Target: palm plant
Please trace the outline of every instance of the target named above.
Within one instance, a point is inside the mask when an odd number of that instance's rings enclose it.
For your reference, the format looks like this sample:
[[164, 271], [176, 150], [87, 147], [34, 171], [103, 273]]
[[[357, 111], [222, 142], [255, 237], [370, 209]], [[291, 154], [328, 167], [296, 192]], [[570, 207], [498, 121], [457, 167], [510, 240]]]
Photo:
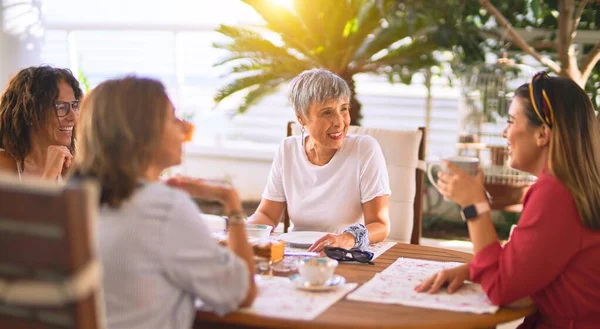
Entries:
[[361, 104], [356, 98], [354, 76], [363, 72], [387, 76], [390, 82], [400, 82], [409, 83], [414, 73], [437, 63], [433, 55], [438, 46], [432, 36], [435, 30], [426, 17], [413, 10], [399, 10], [399, 1], [390, 0], [293, 0], [293, 9], [289, 9], [271, 0], [241, 0], [256, 11], [265, 21], [265, 26], [232, 26], [222, 25], [216, 30], [229, 40], [223, 43], [215, 43], [214, 47], [229, 51], [227, 57], [214, 66], [233, 65], [230, 73], [235, 77], [234, 81], [220, 88], [214, 98], [217, 103], [237, 92], [248, 91], [237, 111], [242, 113], [265, 96], [275, 92], [278, 87], [304, 70], [317, 67], [328, 69], [345, 79], [352, 90], [351, 111], [352, 124], [359, 124]]

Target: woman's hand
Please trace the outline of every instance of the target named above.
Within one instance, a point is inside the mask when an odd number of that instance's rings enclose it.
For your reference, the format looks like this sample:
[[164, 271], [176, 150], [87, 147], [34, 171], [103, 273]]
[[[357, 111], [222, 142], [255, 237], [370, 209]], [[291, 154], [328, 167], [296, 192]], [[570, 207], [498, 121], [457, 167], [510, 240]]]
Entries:
[[328, 233], [323, 236], [316, 241], [307, 251], [321, 252], [326, 246], [333, 247], [340, 247], [345, 249], [349, 249], [353, 248], [355, 244], [355, 240], [354, 236], [349, 233], [335, 234]]
[[46, 160], [42, 177], [54, 180], [58, 178], [62, 174], [63, 170], [65, 170], [69, 168], [73, 160], [73, 156], [68, 148], [64, 146], [52, 145], [48, 147], [47, 152]]
[[458, 290], [463, 285], [465, 280], [469, 279], [470, 274], [468, 264], [465, 264], [454, 268], [442, 270], [415, 287], [414, 290], [419, 293], [426, 292], [432, 294], [438, 291], [443, 285], [448, 284], [448, 288], [447, 289], [448, 293], [452, 293]]
[[461, 206], [464, 207], [481, 202], [486, 202], [487, 200], [485, 193], [483, 171], [480, 169], [477, 176], [472, 176], [466, 173], [459, 167], [448, 161], [444, 161], [442, 164], [448, 168], [448, 172], [438, 172], [439, 179], [437, 183], [440, 193], [447, 198]]
[[242, 210], [241, 201], [238, 192], [231, 185], [211, 180], [180, 176], [167, 179], [166, 184], [176, 188], [182, 189], [188, 193], [193, 197], [204, 200], [211, 201], [217, 201], [223, 203], [226, 208], [226, 212], [240, 211]]

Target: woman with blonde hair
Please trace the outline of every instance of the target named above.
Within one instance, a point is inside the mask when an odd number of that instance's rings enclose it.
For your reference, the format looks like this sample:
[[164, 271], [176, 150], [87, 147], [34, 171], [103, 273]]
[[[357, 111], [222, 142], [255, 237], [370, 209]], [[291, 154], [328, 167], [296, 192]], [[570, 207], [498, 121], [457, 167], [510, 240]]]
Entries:
[[217, 245], [195, 204], [186, 193], [161, 182], [159, 178], [162, 171], [181, 162], [185, 130], [189, 128], [178, 118], [162, 84], [156, 80], [134, 77], [101, 82], [84, 100], [79, 119], [80, 130], [77, 142], [79, 153], [74, 165], [74, 176], [79, 177], [93, 177], [99, 181], [101, 188], [98, 235], [99, 249], [104, 269], [104, 293], [108, 326], [112, 329], [125, 328], [191, 328], [194, 315], [194, 300], [198, 298], [217, 313], [222, 314], [250, 304], [256, 296], [253, 253], [247, 239], [240, 199], [232, 187], [196, 180], [192, 192], [195, 196], [224, 202], [228, 218], [229, 249]]
[[483, 187], [483, 174], [473, 178], [450, 163], [446, 163], [451, 173], [439, 173], [439, 184], [441, 193], [461, 206], [463, 219], [467, 222], [475, 254], [473, 261], [469, 264], [438, 273], [416, 287], [417, 291], [434, 293], [448, 282], [448, 292], [455, 292], [467, 278], [481, 284], [490, 300], [496, 305], [505, 305], [530, 296], [539, 312], [527, 318], [520, 328], [598, 328], [600, 321], [600, 128], [591, 102], [583, 89], [570, 79], [550, 77], [544, 73], [538, 73], [529, 84], [518, 87], [509, 110], [509, 120], [503, 134], [508, 143], [511, 167], [539, 176], [525, 196], [520, 220], [507, 245], [501, 246], [492, 222]]

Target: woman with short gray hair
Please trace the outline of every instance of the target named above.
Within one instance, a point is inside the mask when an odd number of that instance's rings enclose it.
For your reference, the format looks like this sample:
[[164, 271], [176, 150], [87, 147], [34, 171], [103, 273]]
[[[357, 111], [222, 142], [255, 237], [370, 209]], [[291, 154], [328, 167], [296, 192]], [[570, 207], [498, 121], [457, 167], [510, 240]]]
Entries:
[[309, 247], [310, 251], [321, 251], [326, 246], [347, 248], [364, 248], [370, 243], [380, 242], [386, 238], [389, 232], [388, 198], [391, 193], [385, 160], [380, 147], [375, 139], [366, 135], [349, 135], [351, 91], [347, 83], [337, 75], [324, 69], [313, 69], [302, 72], [291, 81], [289, 99], [295, 111], [298, 122], [302, 125], [302, 135], [289, 137], [282, 142], [273, 162], [270, 174], [259, 207], [249, 222], [276, 226], [286, 207], [295, 231], [312, 231], [329, 232]]

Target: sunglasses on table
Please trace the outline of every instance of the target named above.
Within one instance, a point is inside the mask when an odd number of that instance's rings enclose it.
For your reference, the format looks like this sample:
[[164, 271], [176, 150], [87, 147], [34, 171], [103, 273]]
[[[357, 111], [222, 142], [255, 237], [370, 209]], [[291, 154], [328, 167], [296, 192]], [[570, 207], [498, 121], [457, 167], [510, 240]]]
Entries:
[[362, 263], [367, 263], [373, 265], [375, 264], [372, 260], [374, 256], [374, 253], [369, 251], [356, 249], [352, 249], [348, 250], [343, 248], [337, 247], [325, 247], [324, 252], [328, 257], [334, 259], [338, 261], [354, 261]]

